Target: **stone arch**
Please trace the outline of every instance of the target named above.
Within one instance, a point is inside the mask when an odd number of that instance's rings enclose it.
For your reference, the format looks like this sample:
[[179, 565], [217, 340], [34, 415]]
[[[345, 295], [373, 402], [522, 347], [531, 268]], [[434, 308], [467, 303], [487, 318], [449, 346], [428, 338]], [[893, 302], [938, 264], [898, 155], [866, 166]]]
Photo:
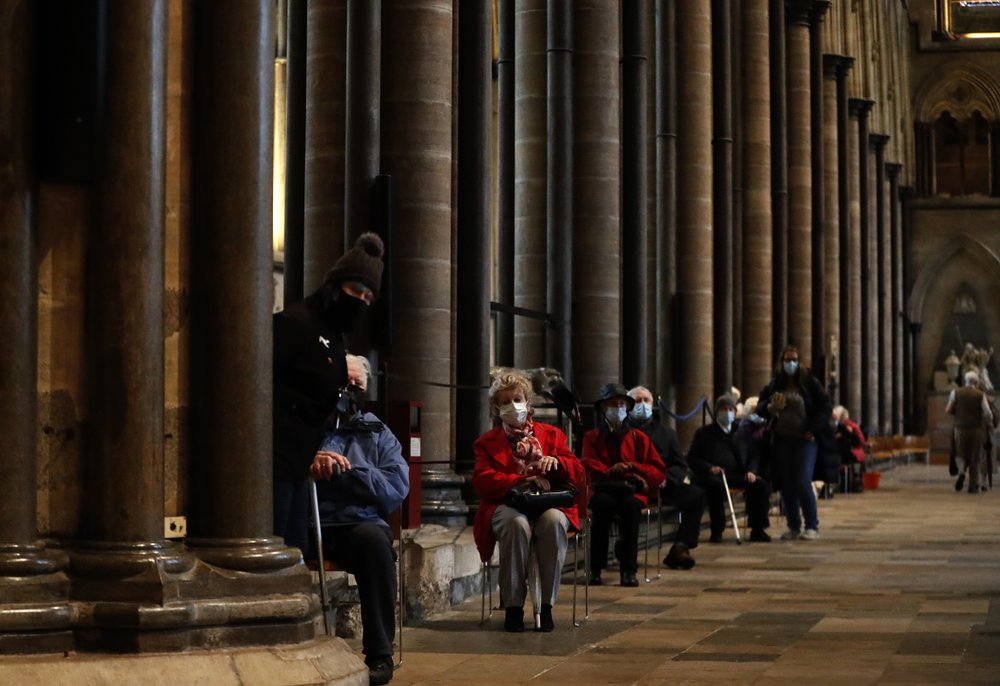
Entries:
[[926, 75], [915, 92], [913, 112], [917, 121], [926, 122], [934, 122], [944, 111], [948, 111], [957, 119], [968, 119], [977, 110], [989, 121], [995, 122], [1000, 121], [1000, 84], [994, 76], [980, 66], [965, 61], [944, 63]]
[[1000, 257], [988, 246], [966, 234], [961, 234], [942, 248], [931, 261], [922, 268], [910, 293], [908, 312], [910, 321], [914, 323], [922, 322], [927, 296], [939, 276], [955, 258], [964, 253], [981, 266], [990, 280], [1000, 284]]

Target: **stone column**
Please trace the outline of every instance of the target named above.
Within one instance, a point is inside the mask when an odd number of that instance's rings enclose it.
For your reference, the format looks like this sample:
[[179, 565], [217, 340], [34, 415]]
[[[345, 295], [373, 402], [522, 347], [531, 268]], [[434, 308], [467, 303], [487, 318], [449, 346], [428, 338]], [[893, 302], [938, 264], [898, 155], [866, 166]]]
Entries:
[[[821, 341], [821, 349], [829, 351], [829, 339], [834, 337], [839, 342], [843, 340], [840, 330], [840, 306], [842, 294], [846, 295], [846, 288], [842, 292], [840, 280], [840, 223], [838, 189], [839, 179], [839, 147], [837, 85], [837, 75], [840, 65], [840, 56], [827, 54], [823, 56], [823, 70], [822, 93], [823, 97], [822, 118], [823, 172], [821, 180], [824, 198], [823, 209], [824, 277], [822, 290], [825, 340]], [[826, 369], [830, 386], [827, 391], [840, 400], [840, 360], [827, 360]]]
[[853, 356], [850, 341], [850, 327], [852, 319], [852, 301], [856, 301], [858, 295], [851, 285], [851, 269], [858, 265], [851, 262], [850, 243], [851, 225], [851, 179], [855, 176], [853, 162], [849, 154], [852, 130], [849, 126], [850, 120], [847, 93], [846, 78], [855, 61], [852, 57], [839, 56], [836, 71], [836, 89], [837, 153], [838, 175], [837, 183], [838, 205], [838, 231], [839, 247], [838, 280], [840, 289], [839, 308], [839, 319], [838, 402], [846, 404], [851, 387], [857, 386], [857, 379], [849, 373]]
[[[515, 47], [515, 0], [498, 0], [497, 119], [497, 281], [497, 302], [512, 306], [514, 302], [515, 269], [514, 264], [515, 229], [515, 81], [516, 65], [514, 57]], [[496, 313], [496, 362], [504, 366], [512, 366], [514, 362], [514, 315], [506, 313]]]
[[[197, 5], [195, 16], [195, 75], [193, 163], [193, 215], [191, 260], [192, 316], [190, 340], [191, 366], [192, 462], [196, 467], [189, 545], [197, 550], [200, 558], [216, 566], [237, 571], [268, 572], [295, 565], [300, 559], [299, 551], [286, 548], [280, 539], [272, 536], [271, 486], [264, 476], [271, 472], [271, 417], [272, 387], [270, 375], [253, 372], [270, 368], [272, 357], [271, 335], [271, 205], [273, 117], [273, 6], [266, 0], [232, 0]], [[240, 436], [240, 459], [233, 459], [233, 439]]]
[[[680, 310], [679, 320], [685, 324], [680, 336], [678, 355], [678, 412], [689, 412], [702, 398], [712, 395], [714, 353], [712, 281], [713, 266], [711, 221], [712, 217], [712, 99], [711, 4], [709, 0], [687, 0], [676, 7], [678, 98], [677, 191], [677, 284]], [[694, 425], [688, 421], [679, 427], [679, 438], [685, 445], [693, 435]]]
[[0, 652], [56, 652], [71, 649], [72, 636], [68, 629], [71, 617], [66, 598], [65, 556], [46, 551], [38, 542], [36, 519], [36, 469], [38, 292], [34, 176], [32, 110], [35, 15], [34, 4], [28, 0], [3, 0], [0, 4], [0, 139], [8, 142], [0, 152], [0, 276], [0, 327], [6, 338], [4, 354], [0, 358], [0, 430], [3, 457], [0, 466]]
[[[871, 380], [868, 370], [872, 360], [871, 341], [869, 337], [871, 296], [870, 289], [870, 265], [869, 261], [870, 223], [869, 181], [870, 171], [868, 135], [868, 116], [874, 104], [872, 100], [850, 99], [851, 118], [856, 119], [856, 133], [852, 159], [856, 160], [857, 194], [858, 199], [856, 244], [851, 246], [851, 258], [857, 258], [856, 280], [852, 268], [852, 288], [857, 288], [858, 304], [855, 309], [856, 319], [852, 318], [852, 353], [851, 374], [853, 379], [861, 382], [858, 394], [852, 393], [852, 403], [857, 402], [849, 409], [866, 431], [872, 424], [871, 389]], [[857, 344], [853, 341], [856, 332]]]
[[[434, 0], [388, 1], [383, 12], [383, 45], [393, 46], [383, 54], [382, 103], [382, 172], [393, 176], [395, 240], [387, 269], [392, 270], [395, 291], [394, 326], [400, 333], [387, 355], [391, 369], [402, 378], [390, 386], [390, 400], [416, 400], [422, 403], [423, 460], [447, 462], [453, 458], [451, 390], [418, 382], [448, 383], [452, 378], [452, 214], [453, 28], [454, 14], [452, 4]], [[423, 521], [452, 525], [464, 523], [468, 510], [458, 490], [463, 481], [446, 465], [426, 465], [422, 481], [424, 489]]]
[[875, 254], [877, 262], [874, 269], [877, 276], [877, 303], [878, 309], [876, 317], [877, 326], [872, 329], [876, 336], [875, 345], [878, 357], [877, 372], [877, 389], [879, 424], [882, 433], [888, 433], [891, 422], [891, 366], [889, 356], [891, 352], [891, 310], [889, 273], [891, 269], [888, 237], [890, 228], [887, 215], [889, 210], [888, 197], [889, 188], [887, 183], [885, 163], [885, 150], [890, 138], [888, 135], [872, 136], [878, 143], [875, 151], [876, 181], [876, 191]]
[[621, 13], [622, 29], [622, 189], [622, 243], [625, 248], [622, 255], [622, 381], [628, 388], [640, 383], [649, 384], [647, 358], [648, 323], [647, 318], [647, 189], [646, 185], [647, 163], [647, 88], [648, 48], [645, 31], [648, 0], [623, 0]]
[[887, 410], [884, 393], [886, 378], [884, 349], [885, 343], [885, 321], [886, 311], [884, 298], [885, 292], [883, 261], [884, 251], [885, 174], [884, 169], [884, 153], [889, 137], [883, 134], [869, 134], [869, 146], [871, 150], [870, 197], [871, 220], [869, 230], [869, 269], [867, 273], [870, 279], [869, 292], [871, 296], [870, 314], [868, 319], [870, 323], [869, 338], [871, 349], [871, 356], [866, 367], [870, 378], [872, 420], [882, 434], [886, 432], [886, 414]]
[[713, 225], [713, 304], [713, 319], [712, 328], [714, 337], [713, 396], [728, 391], [735, 381], [733, 374], [733, 300], [734, 282], [733, 171], [733, 115], [731, 37], [732, 3], [728, 0], [712, 0], [712, 90], [713, 111], [712, 152], [713, 186], [712, 203]]
[[906, 290], [912, 282], [912, 260], [913, 256], [912, 243], [912, 203], [915, 190], [910, 186], [899, 186], [899, 240], [901, 252], [900, 261], [900, 278], [903, 295], [901, 302], [902, 316], [902, 366], [904, 373], [901, 379], [903, 402], [903, 433], [911, 434], [916, 432], [915, 421], [915, 382], [916, 376], [915, 353], [921, 328], [921, 322], [912, 322], [909, 317]]
[[[859, 422], [863, 421], [862, 411], [864, 392], [868, 386], [862, 374], [862, 355], [863, 351], [862, 330], [862, 250], [861, 246], [862, 202], [862, 187], [867, 198], [867, 172], [862, 162], [867, 159], [867, 115], [873, 103], [865, 100], [852, 98], [848, 101], [850, 130], [848, 137], [848, 150], [849, 230], [847, 246], [847, 260], [849, 271], [847, 283], [850, 309], [846, 327], [846, 339], [841, 347], [848, 353], [847, 365], [843, 367], [846, 391], [843, 397], [850, 412]], [[863, 151], [860, 142], [863, 136], [866, 142]], [[865, 180], [864, 186], [861, 181], [863, 175]]]
[[286, 141], [284, 239], [284, 260], [282, 276], [283, 303], [291, 303], [302, 299], [304, 286], [304, 234], [306, 127], [306, 70], [307, 0], [287, 0], [286, 90]]
[[546, 308], [553, 320], [546, 338], [545, 362], [561, 371], [567, 384], [573, 388], [572, 308], [574, 291], [573, 256], [573, 117], [573, 44], [573, 3], [569, 0], [547, 0], [547, 116], [546, 131], [547, 153], [546, 190]]
[[889, 181], [889, 227], [887, 233], [889, 239], [890, 289], [891, 345], [890, 367], [891, 381], [891, 430], [895, 435], [903, 432], [903, 292], [902, 271], [902, 235], [900, 223], [900, 205], [899, 176], [903, 166], [898, 163], [886, 163], [886, 170]]
[[809, 26], [813, 0], [795, 0], [786, 4], [787, 19], [786, 34], [787, 125], [788, 145], [788, 288], [786, 292], [788, 311], [788, 340], [799, 347], [800, 357], [804, 364], [815, 365], [819, 361], [812, 359], [812, 174]]
[[655, 388], [669, 408], [676, 408], [676, 355], [674, 341], [680, 330], [672, 324], [676, 308], [676, 164], [677, 86], [675, 20], [675, 3], [671, 0], [656, 0], [656, 7], [656, 192], [656, 345], [659, 358]]
[[775, 355], [772, 351], [772, 283], [770, 274], [772, 263], [771, 145], [770, 72], [768, 53], [768, 4], [759, 2], [742, 2], [740, 6], [743, 37], [741, 67], [742, 104], [743, 228], [742, 256], [743, 260], [743, 332], [742, 359], [743, 377], [740, 382], [748, 395], [757, 393], [771, 378]]
[[457, 233], [456, 335], [460, 344], [456, 346], [456, 379], [459, 387], [456, 391], [455, 418], [456, 461], [460, 472], [471, 473], [474, 465], [473, 443], [489, 426], [488, 398], [484, 388], [489, 378], [489, 340], [490, 258], [492, 180], [491, 147], [482, 143], [491, 139], [492, 91], [492, 9], [485, 2], [468, 6], [459, 16], [458, 97], [457, 223], [462, 228]]
[[326, 273], [343, 252], [345, 199], [346, 41], [346, 2], [342, 0], [308, 0], [307, 34], [306, 129], [304, 231], [304, 292], [308, 294], [320, 286]]
[[373, 229], [373, 198], [372, 189], [374, 178], [379, 172], [380, 84], [381, 68], [382, 0], [347, 0], [346, 74], [345, 97], [346, 102], [344, 160], [344, 253], [348, 250], [362, 233]]
[[770, 95], [772, 224], [772, 349], [776, 355], [788, 341], [788, 254], [787, 250], [788, 228], [788, 148], [786, 82], [785, 0], [769, 0], [769, 27]]
[[580, 0], [574, 3], [575, 78], [573, 107], [574, 129], [574, 283], [575, 308], [573, 348], [576, 388], [584, 402], [593, 401], [603, 383], [620, 379], [620, 252], [623, 248], [620, 238], [621, 176], [620, 148], [619, 3], [612, 0]]
[[[514, 272], [513, 297], [516, 306], [541, 312], [546, 311], [546, 151], [546, 0], [526, 0], [516, 3], [514, 61], [516, 65], [514, 91], [516, 99], [514, 129], [515, 143]], [[542, 322], [524, 317], [514, 317], [514, 362], [516, 366], [531, 367], [540, 365], [544, 355]], [[579, 291], [576, 298], [584, 297]]]
[[812, 168], [811, 182], [812, 186], [812, 238], [811, 245], [812, 305], [812, 348], [810, 356], [814, 371], [821, 379], [825, 379], [828, 364], [825, 352], [827, 348], [827, 317], [824, 294], [826, 290], [825, 277], [826, 258], [825, 253], [825, 200], [826, 190], [824, 182], [827, 154], [824, 144], [824, 109], [823, 20], [831, 4], [829, 0], [815, 0], [810, 17], [810, 113]]

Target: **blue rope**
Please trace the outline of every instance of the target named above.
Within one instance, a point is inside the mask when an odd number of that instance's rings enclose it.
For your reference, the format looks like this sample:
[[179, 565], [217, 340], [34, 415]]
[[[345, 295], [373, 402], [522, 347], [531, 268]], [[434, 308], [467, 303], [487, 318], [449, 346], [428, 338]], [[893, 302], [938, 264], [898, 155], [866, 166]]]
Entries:
[[[708, 403], [706, 398], [702, 397], [693, 409], [689, 413], [682, 415], [675, 414], [669, 410], [663, 402], [662, 399], [658, 400], [658, 408], [672, 418], [679, 421], [686, 421], [692, 419], [704, 408], [708, 408]], [[711, 415], [711, 411], [709, 408], [709, 412]]]

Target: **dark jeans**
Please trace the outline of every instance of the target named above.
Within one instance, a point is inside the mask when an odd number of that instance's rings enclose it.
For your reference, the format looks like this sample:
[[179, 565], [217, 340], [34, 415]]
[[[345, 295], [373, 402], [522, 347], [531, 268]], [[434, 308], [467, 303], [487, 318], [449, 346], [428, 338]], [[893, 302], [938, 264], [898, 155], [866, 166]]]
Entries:
[[297, 547], [307, 556], [311, 548], [309, 533], [309, 517], [310, 499], [308, 478], [298, 480], [276, 479], [273, 483], [273, 523], [275, 535], [283, 538], [286, 544], [291, 547]]
[[591, 525], [591, 564], [593, 573], [598, 573], [606, 566], [608, 555], [609, 532], [612, 518], [616, 515], [620, 518], [620, 571], [624, 573], [636, 573], [638, 568], [637, 561], [638, 533], [642, 503], [632, 495], [627, 495], [617, 498], [607, 493], [598, 492], [591, 498], [590, 505], [592, 514]]
[[789, 530], [800, 532], [804, 518], [805, 527], [809, 529], [818, 529], [818, 515], [816, 498], [812, 486], [813, 475], [817, 456], [817, 442], [780, 436], [774, 436], [773, 454], [780, 476], [782, 498]]
[[360, 599], [363, 634], [362, 641], [364, 654], [368, 657], [392, 655], [395, 632], [395, 609], [397, 586], [392, 534], [389, 528], [383, 524], [366, 522], [354, 525], [323, 527], [323, 552], [341, 568], [355, 576]]
[[696, 485], [668, 481], [661, 493], [664, 502], [676, 508], [679, 514], [679, 522], [675, 542], [683, 544], [692, 549], [697, 547], [706, 499], [705, 491]]
[[[758, 477], [752, 485], [746, 481], [745, 475], [727, 472], [726, 476], [730, 488], [744, 488], [748, 521], [752, 530], [765, 530], [770, 526], [768, 513], [771, 490], [769, 483]], [[711, 474], [701, 480], [706, 491], [710, 512], [712, 534], [721, 534], [725, 528], [727, 519], [726, 512], [727, 500], [725, 486], [721, 476]]]

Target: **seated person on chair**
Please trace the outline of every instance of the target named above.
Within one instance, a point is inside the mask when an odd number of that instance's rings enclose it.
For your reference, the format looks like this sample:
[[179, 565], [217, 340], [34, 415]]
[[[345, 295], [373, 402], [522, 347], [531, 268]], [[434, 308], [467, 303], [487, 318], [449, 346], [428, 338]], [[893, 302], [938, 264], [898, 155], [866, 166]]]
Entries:
[[653, 396], [650, 390], [642, 386], [636, 386], [627, 392], [636, 403], [629, 415], [630, 424], [647, 435], [665, 465], [667, 482], [661, 490], [661, 497], [678, 511], [679, 521], [674, 543], [662, 563], [672, 569], [690, 569], [696, 564], [689, 551], [698, 545], [702, 517], [705, 505], [705, 492], [694, 483], [694, 477], [683, 454], [675, 431], [661, 422], [653, 409]]
[[726, 523], [726, 486], [722, 477], [724, 473], [730, 488], [745, 488], [747, 513], [751, 530], [750, 541], [769, 542], [771, 537], [765, 532], [769, 525], [768, 511], [771, 486], [751, 468], [756, 466], [744, 464], [733, 428], [735, 419], [736, 403], [730, 396], [724, 395], [717, 399], [714, 406], [716, 421], [699, 429], [695, 432], [688, 454], [688, 461], [706, 492], [710, 511], [711, 529], [710, 542], [717, 543], [721, 542]]
[[650, 497], [654, 498], [665, 480], [665, 467], [652, 443], [643, 432], [632, 427], [628, 421], [628, 412], [634, 408], [635, 402], [621, 384], [609, 383], [602, 388], [600, 398], [594, 403], [598, 425], [583, 437], [582, 459], [591, 487], [590, 507], [592, 516], [591, 529], [591, 585], [601, 585], [601, 572], [607, 562], [610, 527], [613, 516], [618, 516], [620, 521], [620, 537], [615, 551], [619, 561], [621, 586], [636, 587], [638, 535], [640, 516]]
[[848, 486], [850, 490], [861, 490], [860, 480], [857, 484], [854, 483], [855, 475], [853, 466], [857, 464], [863, 465], [865, 458], [864, 445], [866, 439], [859, 425], [850, 419], [848, 409], [842, 405], [838, 405], [833, 408], [831, 416], [831, 423], [834, 433], [834, 439], [841, 465], [850, 466], [847, 478], [851, 480]]
[[539, 514], [522, 512], [508, 496], [512, 488], [528, 484], [539, 491], [552, 492], [574, 490], [574, 498], [582, 490], [583, 471], [578, 459], [570, 449], [565, 434], [556, 427], [535, 421], [529, 399], [531, 383], [527, 376], [517, 371], [506, 368], [495, 372], [490, 390], [490, 411], [499, 424], [479, 437], [474, 444], [475, 464], [471, 483], [481, 500], [474, 523], [474, 535], [482, 561], [489, 561], [497, 544], [500, 550], [500, 597], [505, 609], [505, 631], [524, 632], [523, 607], [528, 591], [529, 561], [533, 549], [541, 592], [538, 630], [548, 632], [554, 629], [552, 609], [557, 597], [570, 529], [579, 532], [579, 516], [576, 501], [571, 506], [546, 508]]
[[310, 474], [316, 480], [323, 537], [324, 555], [355, 576], [360, 598], [363, 633], [362, 644], [371, 684], [385, 684], [392, 678], [395, 629], [395, 599], [397, 591], [393, 534], [386, 520], [388, 515], [400, 507], [409, 490], [408, 466], [402, 456], [400, 443], [388, 428], [372, 414], [359, 410], [352, 388], [338, 404], [336, 419], [330, 427], [311, 465]]

